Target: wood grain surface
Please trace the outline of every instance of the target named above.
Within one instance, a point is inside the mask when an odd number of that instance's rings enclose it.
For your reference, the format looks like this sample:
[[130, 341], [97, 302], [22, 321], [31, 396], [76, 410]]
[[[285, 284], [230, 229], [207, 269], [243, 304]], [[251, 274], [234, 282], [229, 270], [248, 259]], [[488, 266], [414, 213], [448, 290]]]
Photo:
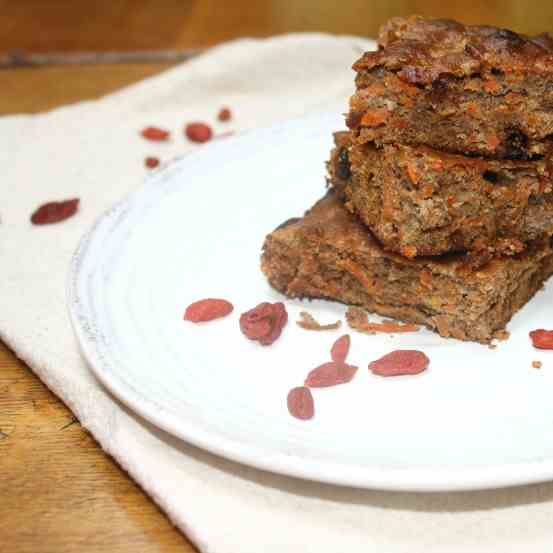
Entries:
[[[68, 411], [0, 342], [0, 549], [1, 553], [130, 552], [191, 552], [195, 550], [141, 491], [99, 448]], [[331, 0], [278, 0], [253, 2], [246, 0], [228, 2], [208, 0], [96, 0], [92, 2], [57, 0], [0, 0], [0, 53], [20, 49], [37, 52], [94, 50], [100, 51], [203, 47], [241, 36], [260, 36], [295, 31], [322, 31], [373, 36], [378, 26], [390, 16], [413, 13], [442, 17], [453, 17], [466, 22], [495, 24], [531, 34], [553, 28], [553, 2], [537, 0], [531, 3], [503, 0], [468, 3], [445, 2], [436, 0], [357, 0], [338, 2]], [[166, 69], [168, 64], [136, 64], [130, 64], [0, 70], [0, 114], [38, 112], [68, 103], [96, 97]]]
[[176, 551], [190, 553], [196, 551], [144, 494], [97, 445], [71, 414], [4, 346], [0, 344], [0, 465], [2, 472], [0, 479], [0, 552], [5, 553], [54, 553], [98, 551], [114, 553], [152, 551], [167, 553]]
[[24, 49], [32, 51], [125, 50], [167, 48], [186, 48], [206, 46], [240, 36], [261, 36], [298, 31], [317, 31], [374, 36], [379, 26], [390, 16], [415, 13], [435, 17], [451, 17], [467, 23], [485, 23], [509, 27], [520, 32], [537, 33], [553, 27], [553, 2], [549, 0], [534, 0], [530, 3], [519, 0], [490, 0], [475, 2], [445, 2], [441, 0], [332, 0], [255, 0], [133, 0], [0, 0], [0, 53], [13, 49]]

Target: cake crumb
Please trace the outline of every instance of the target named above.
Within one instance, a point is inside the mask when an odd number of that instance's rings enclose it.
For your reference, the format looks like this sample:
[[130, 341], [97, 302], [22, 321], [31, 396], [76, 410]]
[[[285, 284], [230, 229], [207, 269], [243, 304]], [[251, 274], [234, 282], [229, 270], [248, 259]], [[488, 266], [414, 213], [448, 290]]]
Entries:
[[497, 344], [493, 343], [489, 343], [491, 344], [488, 344], [488, 348], [492, 350], [498, 349], [497, 348]]
[[537, 360], [533, 360], [535, 361], [532, 361], [532, 367], [538, 369], [540, 369], [542, 366], [542, 362]]
[[306, 330], [322, 331], [325, 330], [333, 330], [338, 329], [341, 325], [341, 321], [339, 320], [334, 323], [322, 325], [309, 313], [303, 310], [300, 314], [300, 320], [296, 324], [302, 328]]
[[392, 334], [394, 333], [417, 332], [420, 328], [419, 326], [411, 323], [406, 323], [404, 324], [389, 320], [385, 320], [381, 323], [373, 323], [369, 322], [368, 315], [364, 310], [354, 307], [349, 307], [346, 313], [346, 321], [351, 328], [368, 334], [375, 334], [379, 332]]
[[508, 340], [510, 336], [510, 332], [506, 330], [499, 330], [494, 333], [493, 337], [498, 340], [503, 341], [504, 341]]

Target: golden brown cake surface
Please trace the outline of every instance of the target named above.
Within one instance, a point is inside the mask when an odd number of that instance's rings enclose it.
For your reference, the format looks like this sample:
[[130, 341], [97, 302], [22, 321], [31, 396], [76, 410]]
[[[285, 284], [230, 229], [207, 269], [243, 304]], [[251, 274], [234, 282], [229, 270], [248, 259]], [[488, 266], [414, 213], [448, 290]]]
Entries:
[[466, 26], [450, 20], [433, 20], [415, 16], [408, 18], [394, 18], [381, 29], [378, 51], [365, 53], [355, 64], [357, 89], [351, 100], [347, 122], [356, 142], [423, 144], [449, 152], [513, 159], [527, 159], [547, 151], [549, 138], [553, 133], [553, 41], [549, 35], [526, 37], [508, 30], [485, 26]]

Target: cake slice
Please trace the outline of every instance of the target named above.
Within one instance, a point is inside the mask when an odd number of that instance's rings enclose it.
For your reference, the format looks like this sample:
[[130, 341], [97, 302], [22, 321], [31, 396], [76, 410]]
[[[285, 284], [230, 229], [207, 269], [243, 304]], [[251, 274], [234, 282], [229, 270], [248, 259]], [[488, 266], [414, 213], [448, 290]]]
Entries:
[[384, 316], [425, 325], [442, 336], [487, 343], [535, 293], [553, 272], [553, 252], [550, 241], [531, 245], [523, 254], [493, 259], [477, 271], [466, 265], [466, 256], [452, 254], [435, 258], [410, 259], [384, 251], [363, 225], [344, 207], [335, 191], [331, 190], [303, 218], [289, 220], [268, 235], [263, 246], [262, 269], [272, 286], [291, 298], [324, 298], [361, 307]]
[[414, 16], [409, 18], [394, 18], [381, 29], [378, 51], [365, 53], [353, 66], [357, 73], [355, 94], [351, 98], [347, 124], [355, 133], [355, 142], [423, 144], [451, 152], [512, 159], [528, 159], [547, 150], [549, 137], [553, 132], [553, 39], [548, 35], [530, 38], [508, 30], [485, 26], [466, 26], [450, 20], [432, 20]]
[[335, 147], [327, 166], [331, 182], [346, 198], [347, 204], [375, 234], [386, 249], [411, 257], [418, 255], [436, 255], [454, 251], [477, 250], [498, 251], [504, 254], [515, 253], [524, 249], [525, 243], [553, 235], [553, 190], [551, 153], [545, 159], [532, 161], [495, 160], [448, 154], [428, 147], [388, 144], [378, 148], [373, 144], [351, 145], [348, 133], [335, 133]]

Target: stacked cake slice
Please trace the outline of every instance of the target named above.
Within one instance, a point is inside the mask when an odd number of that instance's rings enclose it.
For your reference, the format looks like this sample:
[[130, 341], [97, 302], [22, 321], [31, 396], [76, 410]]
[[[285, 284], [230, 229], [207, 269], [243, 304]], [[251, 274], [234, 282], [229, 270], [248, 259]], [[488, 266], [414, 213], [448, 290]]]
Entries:
[[553, 273], [553, 140], [553, 42], [547, 35], [532, 39], [504, 30], [487, 27], [467, 27], [454, 22], [413, 18], [392, 20], [381, 31], [378, 51], [366, 53], [353, 67], [358, 73], [346, 123], [350, 130], [337, 133], [328, 166], [330, 190], [302, 219], [289, 221], [266, 238], [261, 266], [273, 286], [289, 296], [330, 298], [384, 315], [426, 325], [445, 336], [488, 343]]

